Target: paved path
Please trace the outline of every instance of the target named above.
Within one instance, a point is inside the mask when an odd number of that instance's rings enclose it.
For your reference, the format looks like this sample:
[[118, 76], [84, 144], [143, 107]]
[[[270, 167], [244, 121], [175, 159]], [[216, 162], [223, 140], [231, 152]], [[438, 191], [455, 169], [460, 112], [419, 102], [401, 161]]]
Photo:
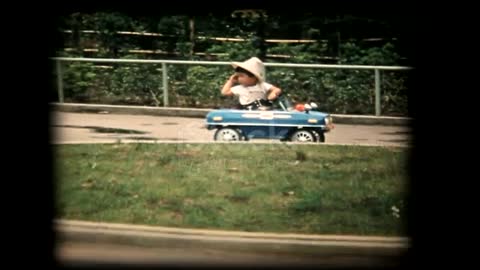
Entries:
[[[204, 127], [204, 119], [198, 118], [151, 116], [143, 115], [104, 114], [88, 113], [72, 113], [52, 111], [51, 126], [53, 143], [94, 142], [113, 142], [119, 139], [143, 140], [176, 142], [189, 141], [212, 142], [214, 131], [208, 130]], [[336, 124], [334, 130], [326, 134], [326, 142], [337, 144], [360, 144], [390, 146], [409, 146], [411, 135], [409, 128], [401, 126], [356, 125]], [[253, 140], [263, 142], [269, 140]]]
[[114, 244], [100, 243], [64, 242], [58, 244], [55, 254], [57, 260], [60, 264], [65, 266], [100, 265], [167, 265], [190, 266], [242, 266], [327, 266], [344, 267], [361, 266], [365, 267], [394, 266], [398, 263], [398, 258], [389, 258], [378, 256], [356, 255], [350, 255], [346, 254], [342, 255], [314, 256], [282, 254], [259, 254], [244, 252], [233, 252], [209, 249], [144, 247]]

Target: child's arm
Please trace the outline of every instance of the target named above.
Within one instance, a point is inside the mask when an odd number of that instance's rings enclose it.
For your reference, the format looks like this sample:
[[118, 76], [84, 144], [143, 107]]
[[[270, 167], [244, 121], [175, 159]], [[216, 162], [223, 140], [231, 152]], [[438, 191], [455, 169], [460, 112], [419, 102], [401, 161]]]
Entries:
[[268, 100], [274, 100], [276, 99], [281, 95], [282, 91], [280, 88], [273, 86], [272, 86], [267, 97]]
[[227, 96], [232, 96], [233, 94], [233, 92], [231, 90], [232, 87], [237, 80], [237, 76], [235, 74], [231, 76], [230, 77], [226, 82], [223, 87], [221, 91], [221, 94]]

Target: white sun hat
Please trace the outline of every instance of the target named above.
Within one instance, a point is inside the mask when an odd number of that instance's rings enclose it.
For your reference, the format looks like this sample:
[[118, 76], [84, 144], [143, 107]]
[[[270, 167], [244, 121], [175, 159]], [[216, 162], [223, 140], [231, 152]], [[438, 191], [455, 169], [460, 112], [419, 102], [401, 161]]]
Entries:
[[253, 57], [243, 62], [232, 62], [232, 66], [235, 68], [240, 67], [250, 72], [255, 75], [257, 79], [261, 82], [263, 82], [265, 78], [265, 69], [264, 65], [262, 61], [256, 57]]

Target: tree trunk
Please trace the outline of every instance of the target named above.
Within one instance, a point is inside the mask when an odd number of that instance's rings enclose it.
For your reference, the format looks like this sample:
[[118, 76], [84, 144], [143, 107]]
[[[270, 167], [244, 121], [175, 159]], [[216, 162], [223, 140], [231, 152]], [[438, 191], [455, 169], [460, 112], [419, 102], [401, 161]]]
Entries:
[[258, 48], [259, 52], [257, 56], [257, 57], [263, 61], [265, 61], [266, 57], [267, 50], [265, 42], [265, 18], [263, 14], [261, 14], [261, 18], [258, 20], [257, 27], [257, 31], [255, 39], [255, 47]]
[[73, 47], [78, 55], [83, 56], [84, 53], [82, 44], [81, 39], [81, 31], [82, 19], [81, 14], [77, 13], [73, 15], [72, 29], [73, 43]]
[[190, 39], [190, 59], [193, 59], [194, 54], [195, 40], [195, 31], [194, 16], [191, 16], [189, 20]]
[[341, 51], [341, 37], [340, 32], [337, 28], [337, 53], [338, 59], [341, 59], [342, 56]]

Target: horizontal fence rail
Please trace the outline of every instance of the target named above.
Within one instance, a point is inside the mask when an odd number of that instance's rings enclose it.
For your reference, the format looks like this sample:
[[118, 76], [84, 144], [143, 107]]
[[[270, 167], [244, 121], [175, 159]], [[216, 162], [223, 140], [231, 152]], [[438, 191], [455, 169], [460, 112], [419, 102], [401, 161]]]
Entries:
[[[53, 57], [49, 59], [56, 61], [58, 94], [60, 103], [64, 102], [63, 97], [62, 62], [79, 62], [102, 63], [125, 63], [148, 64], [162, 64], [162, 84], [164, 101], [163, 106], [168, 107], [169, 106], [168, 97], [168, 64], [195, 65], [231, 65], [231, 62], [219, 61], [202, 61], [180, 60], [166, 60], [128, 59], [93, 58], [58, 57]], [[381, 80], [380, 71], [383, 70], [397, 71], [412, 70], [412, 67], [396, 66], [384, 66], [362, 65], [344, 65], [322, 64], [304, 64], [282, 63], [265, 63], [265, 66], [272, 67], [310, 68], [331, 69], [344, 69], [367, 70], [374, 70], [375, 90], [375, 116], [381, 116]]]

